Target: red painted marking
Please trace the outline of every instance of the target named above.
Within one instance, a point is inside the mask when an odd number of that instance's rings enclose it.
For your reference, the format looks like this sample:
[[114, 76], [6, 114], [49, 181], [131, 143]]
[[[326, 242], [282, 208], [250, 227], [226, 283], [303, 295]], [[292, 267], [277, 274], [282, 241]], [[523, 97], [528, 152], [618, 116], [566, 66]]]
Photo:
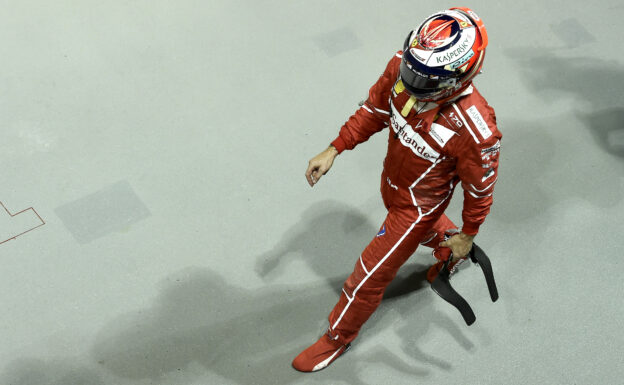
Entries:
[[41, 222], [41, 224], [32, 228], [21, 233], [4, 240], [0, 240], [0, 245], [4, 243], [14, 239], [35, 229], [44, 225], [45, 225], [45, 222], [37, 212], [31, 207], [14, 214], [11, 214], [7, 208], [6, 208], [2, 202], [0, 202], [0, 206], [10, 215], [8, 216], [14, 217], [23, 213], [29, 210], [33, 210], [31, 211], [38, 217]]

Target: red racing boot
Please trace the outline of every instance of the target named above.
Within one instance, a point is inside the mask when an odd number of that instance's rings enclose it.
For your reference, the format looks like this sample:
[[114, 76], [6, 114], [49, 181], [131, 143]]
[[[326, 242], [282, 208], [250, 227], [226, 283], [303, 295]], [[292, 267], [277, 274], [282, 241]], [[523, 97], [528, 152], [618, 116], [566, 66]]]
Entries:
[[296, 370], [303, 372], [314, 372], [325, 368], [350, 348], [350, 344], [343, 345], [337, 341], [330, 338], [329, 333], [325, 333], [318, 341], [303, 351], [293, 360], [292, 365]]

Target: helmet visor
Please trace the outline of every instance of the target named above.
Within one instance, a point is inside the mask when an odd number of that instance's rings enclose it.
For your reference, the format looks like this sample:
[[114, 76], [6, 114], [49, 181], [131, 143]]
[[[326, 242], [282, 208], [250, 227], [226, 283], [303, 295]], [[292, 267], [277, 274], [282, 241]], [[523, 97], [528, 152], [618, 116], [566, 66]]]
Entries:
[[438, 76], [428, 76], [417, 71], [410, 65], [408, 64], [406, 60], [402, 60], [400, 66], [400, 72], [401, 78], [406, 87], [410, 91], [420, 93], [428, 93], [440, 90], [454, 86], [457, 79]]

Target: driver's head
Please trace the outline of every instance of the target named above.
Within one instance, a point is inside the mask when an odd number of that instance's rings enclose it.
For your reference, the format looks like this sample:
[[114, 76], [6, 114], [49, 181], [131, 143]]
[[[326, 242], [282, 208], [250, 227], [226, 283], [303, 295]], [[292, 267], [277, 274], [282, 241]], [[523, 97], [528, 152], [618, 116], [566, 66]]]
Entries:
[[488, 42], [487, 33], [482, 21], [473, 11], [467, 8], [453, 8], [433, 14], [425, 19], [418, 28], [409, 33], [404, 43], [402, 61], [400, 67], [400, 77], [406, 89], [420, 100], [440, 102], [447, 100], [457, 95], [470, 85], [473, 79], [481, 70], [486, 47]]

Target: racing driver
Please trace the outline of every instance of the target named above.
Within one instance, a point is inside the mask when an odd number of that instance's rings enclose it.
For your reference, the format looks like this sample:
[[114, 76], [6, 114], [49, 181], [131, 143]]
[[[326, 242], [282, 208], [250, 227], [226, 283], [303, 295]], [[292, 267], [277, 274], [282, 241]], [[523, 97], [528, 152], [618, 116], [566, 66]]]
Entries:
[[[406, 37], [403, 48], [392, 57], [382, 75], [370, 89], [368, 97], [341, 128], [338, 136], [327, 149], [311, 159], [305, 175], [311, 187], [331, 168], [337, 155], [365, 141], [375, 133], [388, 127], [388, 147], [381, 177], [381, 195], [388, 214], [379, 231], [355, 263], [354, 270], [345, 282], [338, 302], [329, 315], [329, 329], [319, 340], [297, 356], [291, 364], [299, 371], [310, 372], [325, 368], [348, 349], [362, 326], [381, 302], [386, 286], [392, 281], [401, 265], [414, 253], [419, 244], [433, 248], [435, 257], [440, 260], [427, 271], [427, 279], [431, 282], [437, 275], [446, 259], [453, 258], [450, 267], [464, 260], [471, 249], [473, 240], [490, 209], [494, 185], [498, 177], [497, 173], [501, 135], [496, 126], [495, 112], [473, 85], [473, 79], [481, 71], [488, 39], [482, 20], [469, 8], [452, 8], [431, 15]], [[464, 193], [461, 231], [444, 213], [454, 190], [460, 182]]]

